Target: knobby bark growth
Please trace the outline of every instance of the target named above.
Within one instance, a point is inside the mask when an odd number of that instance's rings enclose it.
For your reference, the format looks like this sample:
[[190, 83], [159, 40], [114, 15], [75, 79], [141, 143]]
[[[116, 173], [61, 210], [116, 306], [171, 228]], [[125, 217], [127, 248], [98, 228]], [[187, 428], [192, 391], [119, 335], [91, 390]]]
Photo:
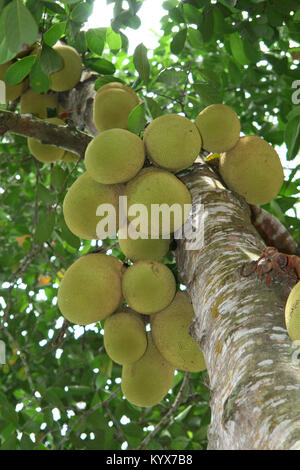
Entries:
[[181, 279], [187, 286], [193, 302], [196, 317], [190, 331], [205, 354], [210, 385], [212, 418], [208, 435], [209, 449], [300, 449], [300, 370], [296, 347], [289, 338], [284, 323], [284, 307], [289, 292], [297, 280], [296, 276], [284, 271], [268, 273], [268, 277], [259, 275], [249, 267], [253, 266], [253, 260], [258, 258], [265, 246], [263, 241], [251, 221], [250, 208], [242, 199], [223, 187], [215, 173], [203, 163], [183, 178], [192, 193], [194, 207], [201, 203], [204, 208], [202, 222], [204, 234], [203, 245], [197, 250], [186, 250], [190, 242], [181, 239], [177, 251], [177, 264]]

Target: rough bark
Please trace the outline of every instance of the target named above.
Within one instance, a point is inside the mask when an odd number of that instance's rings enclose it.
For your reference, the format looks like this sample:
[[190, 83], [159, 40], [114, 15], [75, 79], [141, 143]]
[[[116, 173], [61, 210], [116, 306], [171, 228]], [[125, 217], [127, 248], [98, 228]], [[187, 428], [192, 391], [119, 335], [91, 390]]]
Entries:
[[192, 299], [196, 315], [192, 328], [192, 334], [205, 354], [210, 385], [212, 418], [208, 435], [210, 449], [300, 449], [300, 372], [299, 361], [295, 361], [296, 346], [291, 343], [284, 325], [284, 308], [287, 296], [297, 279], [283, 272], [276, 273], [268, 278], [246, 269], [259, 257], [265, 245], [252, 223], [250, 208], [244, 201], [222, 186], [214, 172], [203, 163], [182, 179], [192, 192], [193, 205], [204, 204], [204, 244], [199, 250], [186, 250], [188, 240], [180, 240], [177, 252], [177, 261], [180, 277], [187, 286]]

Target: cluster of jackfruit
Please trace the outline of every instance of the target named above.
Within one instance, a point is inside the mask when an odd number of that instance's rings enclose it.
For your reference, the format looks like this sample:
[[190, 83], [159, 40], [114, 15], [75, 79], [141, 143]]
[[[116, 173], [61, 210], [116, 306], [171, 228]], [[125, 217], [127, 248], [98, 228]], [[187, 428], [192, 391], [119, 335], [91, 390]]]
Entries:
[[[172, 271], [162, 262], [169, 249], [171, 233], [184, 224], [184, 217], [172, 220], [167, 232], [159, 223], [157, 238], [151, 238], [151, 204], [191, 204], [191, 195], [185, 186], [173, 173], [189, 166], [196, 160], [201, 148], [201, 138], [195, 125], [185, 117], [173, 114], [156, 119], [148, 126], [143, 140], [127, 129], [128, 114], [139, 104], [139, 98], [133, 90], [124, 85], [112, 82], [103, 86], [98, 90], [94, 102], [94, 122], [99, 133], [88, 145], [85, 155], [85, 171], [71, 186], [64, 199], [63, 210], [66, 224], [73, 233], [84, 239], [96, 239], [96, 227], [101, 217], [95, 213], [100, 204], [111, 203], [118, 214], [118, 199], [121, 194], [127, 196], [128, 208], [133, 204], [143, 204], [150, 212], [147, 238], [132, 238], [126, 234], [131, 222], [130, 211], [123, 225], [114, 228], [118, 233], [120, 247], [132, 264], [125, 266], [116, 258], [98, 253], [89, 254], [76, 261], [65, 273], [58, 292], [58, 305], [64, 316], [71, 322], [83, 324], [104, 320], [104, 343], [106, 351], [111, 359], [122, 366], [122, 390], [128, 401], [139, 406], [151, 406], [159, 402], [167, 393], [172, 386], [175, 369], [190, 371], [198, 371], [206, 369], [203, 354], [189, 334], [189, 326], [194, 315], [193, 308], [187, 293], [176, 292], [176, 282]], [[146, 156], [153, 162], [152, 166], [144, 168]]]
[[[80, 80], [82, 72], [82, 61], [80, 56], [74, 48], [66, 45], [58, 44], [52, 47], [61, 58], [63, 65], [61, 69], [49, 75], [51, 92], [39, 94], [29, 87], [26, 80], [16, 85], [11, 85], [5, 81], [5, 74], [13, 61], [0, 65], [0, 79], [3, 83], [5, 88], [5, 100], [6, 102], [18, 99], [20, 96], [20, 114], [31, 114], [41, 119], [47, 120], [51, 123], [58, 125], [65, 125], [65, 122], [57, 117], [47, 118], [47, 110], [50, 109], [57, 115], [63, 110], [58, 101], [58, 92], [65, 91], [72, 89]], [[49, 144], [43, 144], [39, 140], [32, 138], [28, 138], [27, 141], [30, 152], [36, 159], [42, 162], [53, 162], [57, 160], [62, 160], [68, 162], [76, 162], [79, 157], [73, 153]], [[33, 50], [32, 54], [36, 55], [40, 52], [38, 46]]]

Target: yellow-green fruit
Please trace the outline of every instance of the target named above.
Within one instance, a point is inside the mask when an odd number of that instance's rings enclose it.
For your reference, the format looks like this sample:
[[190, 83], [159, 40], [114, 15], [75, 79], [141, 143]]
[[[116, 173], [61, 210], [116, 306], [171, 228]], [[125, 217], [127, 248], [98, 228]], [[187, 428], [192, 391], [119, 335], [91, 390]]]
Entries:
[[94, 253], [82, 257], [73, 263], [66, 271], [61, 282], [58, 292], [58, 305], [63, 316], [68, 320], [73, 323], [84, 325], [100, 321], [112, 314], [119, 306], [122, 300], [121, 285], [121, 278], [123, 266], [121, 261], [114, 257], [98, 253]]
[[117, 128], [128, 129], [128, 117], [130, 112], [141, 102], [135, 92], [128, 87], [123, 85], [112, 86], [112, 84], [107, 84], [100, 88], [97, 92], [94, 100], [93, 115], [94, 124], [99, 132], [108, 129]]
[[124, 274], [122, 280], [122, 289], [123, 295], [128, 305], [137, 312], [144, 314], [153, 314], [167, 307], [174, 298], [176, 290], [176, 282], [172, 271], [166, 265], [155, 261], [146, 260], [142, 261], [138, 261], [129, 267]]
[[[52, 145], [44, 144], [37, 140], [33, 138], [28, 138], [27, 141], [29, 149], [32, 155], [38, 160], [42, 162], [53, 162], [59, 159], [61, 159], [64, 154], [65, 150], [61, 148]], [[46, 121], [58, 125], [65, 125], [64, 121], [57, 118], [50, 118]]]
[[3, 85], [5, 90], [4, 97], [5, 102], [16, 100], [21, 94], [24, 88], [24, 82], [19, 83], [15, 85], [12, 85], [6, 82], [5, 77], [7, 69], [12, 65], [12, 62], [6, 62], [8, 63], [1, 64], [0, 67], [0, 81], [3, 81]]
[[42, 119], [47, 119], [47, 109], [52, 109], [57, 110], [58, 106], [58, 95], [53, 93], [43, 94], [37, 94], [34, 90], [30, 89], [23, 94], [22, 95], [20, 101], [20, 114], [32, 114]]
[[159, 117], [152, 121], [150, 125], [146, 128], [144, 135], [144, 139], [147, 155], [155, 164], [170, 171], [178, 171], [191, 166], [196, 159], [201, 149], [202, 141], [196, 126], [187, 118], [176, 114], [168, 114]]
[[287, 329], [290, 337], [292, 341], [300, 340], [300, 280], [293, 288], [289, 294], [285, 308], [285, 320]]
[[194, 316], [194, 312], [192, 304], [187, 293], [183, 292], [177, 292], [175, 298], [167, 308], [156, 314], [151, 316], [151, 328], [153, 340], [156, 346], [160, 352], [176, 369], [193, 372], [201, 371], [206, 369], [204, 357], [196, 342], [192, 338], [189, 334], [189, 328]]
[[220, 159], [220, 165], [219, 169], [222, 177], [229, 188], [245, 198], [249, 204], [264, 204], [270, 202], [278, 193], [283, 183], [284, 176], [280, 159], [276, 151], [263, 139], [257, 136], [248, 136], [246, 137], [241, 137], [236, 145], [229, 151], [221, 154]]
[[124, 129], [115, 128], [104, 131], [92, 139], [87, 148], [85, 154], [85, 165], [88, 173], [93, 179], [103, 184], [111, 184], [127, 182], [131, 179], [140, 171], [143, 166], [145, 158], [145, 153], [143, 141], [136, 135]]
[[131, 364], [124, 365], [122, 369], [122, 379], [121, 388], [124, 395], [129, 402], [137, 406], [146, 407], [153, 406], [160, 402], [172, 387], [175, 369], [159, 352], [154, 343], [149, 331], [147, 335], [148, 341], [147, 349], [145, 353], [138, 361]]
[[68, 151], [65, 151], [64, 155], [62, 156], [61, 160], [67, 162], [71, 162], [76, 163], [80, 157], [76, 154], [72, 152]]
[[76, 50], [72, 47], [64, 45], [57, 45], [52, 48], [61, 56], [63, 63], [63, 67], [58, 71], [53, 73], [49, 75], [50, 81], [50, 89], [60, 92], [69, 90], [75, 87], [80, 80], [82, 71], [82, 61], [80, 56]]
[[[117, 223], [118, 221], [118, 206], [119, 198], [122, 189], [121, 185], [104, 185], [95, 181], [85, 172], [75, 181], [69, 189], [64, 199], [63, 206], [63, 212], [66, 224], [73, 234], [81, 238], [86, 239], [93, 239], [111, 237], [115, 235], [118, 229]], [[97, 209], [101, 204], [110, 204], [110, 209], [112, 216], [112, 224], [108, 227], [104, 227], [108, 234], [103, 234], [100, 226], [96, 227], [101, 221], [105, 221], [107, 214], [107, 209], [103, 210], [100, 215], [96, 215]], [[113, 210], [115, 210], [115, 218]]]
[[118, 235], [118, 239], [120, 247], [126, 257], [133, 261], [144, 260], [148, 260], [161, 261], [168, 251], [169, 251], [170, 239], [164, 239], [160, 238], [156, 239], [146, 238], [145, 239], [141, 238], [134, 239], [130, 237], [129, 227], [123, 227], [119, 229]]
[[[161, 235], [168, 236], [173, 232], [182, 227], [189, 215], [191, 208], [191, 194], [185, 185], [176, 176], [169, 172], [161, 169], [148, 168], [143, 170], [133, 179], [127, 183], [125, 193], [127, 197], [128, 213], [127, 218], [136, 226], [140, 225], [140, 233], [151, 235], [151, 238], [156, 238]], [[134, 212], [134, 204], [142, 205], [140, 214]]]
[[202, 138], [202, 144], [204, 149], [210, 152], [224, 152], [231, 149], [238, 142], [240, 134], [240, 122], [238, 116], [232, 108], [223, 104], [214, 104], [207, 107], [196, 117], [195, 122]]
[[147, 339], [144, 321], [140, 315], [128, 309], [124, 311], [118, 311], [106, 319], [104, 327], [104, 344], [106, 352], [112, 360], [119, 364], [126, 364], [135, 362], [141, 358], [145, 352], [147, 347]]

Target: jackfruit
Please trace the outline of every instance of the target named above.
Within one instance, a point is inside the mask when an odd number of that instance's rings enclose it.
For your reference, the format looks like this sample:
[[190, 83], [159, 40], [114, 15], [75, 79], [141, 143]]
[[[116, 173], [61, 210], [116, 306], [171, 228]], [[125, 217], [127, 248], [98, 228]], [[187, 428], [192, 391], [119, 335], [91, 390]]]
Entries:
[[147, 333], [148, 341], [147, 348], [144, 354], [138, 361], [131, 364], [124, 365], [122, 369], [122, 377], [121, 388], [124, 395], [129, 402], [137, 406], [146, 407], [153, 406], [160, 402], [172, 387], [173, 379], [175, 370], [173, 366], [167, 362], [165, 358], [160, 354], [154, 343], [150, 332]]
[[191, 166], [196, 159], [201, 149], [202, 141], [196, 126], [187, 118], [176, 114], [166, 114], [153, 120], [146, 129], [144, 135], [144, 139], [147, 156], [158, 166], [171, 171], [175, 172]]
[[[130, 234], [127, 226], [127, 229], [123, 227], [119, 229], [118, 235], [118, 239], [120, 247], [124, 254], [128, 258], [132, 261], [144, 260], [148, 260], [161, 261], [168, 251], [169, 251], [170, 239], [165, 239], [159, 238], [155, 239], [147, 238], [138, 238], [136, 239], [130, 238]], [[121, 238], [126, 236], [127, 234], [127, 238]]]
[[[36, 159], [42, 162], [53, 162], [59, 159], [61, 159], [65, 152], [65, 150], [56, 146], [42, 143], [36, 139], [32, 138], [28, 138], [27, 141], [28, 146], [31, 153]], [[58, 125], [65, 125], [64, 121], [57, 118], [50, 118], [46, 121]]]
[[171, 304], [163, 310], [151, 316], [151, 328], [153, 340], [160, 353], [177, 369], [192, 372], [198, 372], [206, 369], [204, 357], [196, 342], [192, 338], [189, 334], [189, 327], [194, 317], [194, 311], [187, 292], [177, 292]]
[[112, 82], [103, 86], [97, 91], [94, 101], [93, 112], [93, 118], [95, 126], [99, 132], [109, 129], [116, 128], [128, 129], [128, 117], [130, 113], [140, 102], [140, 101], [136, 93], [128, 87], [119, 83]]
[[293, 288], [290, 293], [287, 300], [285, 308], [285, 320], [288, 333], [292, 341], [300, 340], [300, 280]]
[[240, 195], [244, 197], [249, 204], [264, 204], [270, 202], [278, 193], [283, 183], [284, 176], [280, 159], [276, 151], [263, 139], [257, 136], [248, 136], [246, 137], [241, 137], [236, 145], [230, 150], [220, 155], [220, 164], [219, 169], [222, 177], [228, 187]]
[[[129, 221], [136, 226], [140, 225], [140, 233], [151, 235], [151, 238], [165, 237], [169, 237], [170, 233], [174, 232], [183, 226], [189, 215], [191, 208], [191, 195], [188, 189], [174, 174], [162, 169], [147, 168], [142, 170], [137, 176], [127, 183], [125, 191], [127, 198], [128, 212], [127, 216]], [[140, 207], [134, 206], [136, 204], [142, 205]]]
[[109, 129], [94, 137], [87, 147], [85, 154], [85, 165], [88, 173], [93, 179], [103, 184], [111, 184], [127, 182], [131, 179], [140, 171], [143, 166], [145, 158], [145, 152], [143, 142], [138, 136], [124, 129]]
[[50, 89], [59, 92], [66, 91], [71, 89], [75, 87], [80, 80], [82, 71], [82, 61], [80, 56], [78, 52], [73, 47], [65, 45], [56, 45], [52, 48], [61, 56], [63, 63], [63, 67], [56, 72], [54, 72], [49, 75], [50, 81]]
[[232, 108], [223, 104], [214, 104], [207, 107], [196, 117], [195, 122], [196, 125], [202, 138], [202, 144], [204, 149], [210, 152], [224, 152], [229, 150], [237, 144], [240, 134], [240, 122], [238, 116]]
[[119, 364], [125, 364], [135, 362], [141, 358], [145, 352], [147, 347], [147, 339], [145, 325], [142, 316], [129, 309], [126, 310], [118, 311], [106, 319], [104, 327], [104, 344], [106, 352], [112, 360]]
[[60, 284], [58, 291], [58, 305], [61, 312], [66, 319], [73, 323], [84, 325], [100, 321], [112, 314], [120, 305], [122, 301], [121, 282], [121, 278], [123, 267], [122, 262], [117, 258], [98, 253], [92, 253], [84, 256], [75, 261], [66, 271]]
[[[122, 185], [104, 185], [95, 181], [85, 172], [75, 181], [69, 189], [64, 199], [63, 206], [63, 212], [66, 224], [73, 234], [81, 238], [86, 239], [93, 239], [111, 237], [115, 235], [118, 229], [118, 215], [119, 199], [122, 189]], [[97, 228], [98, 223], [107, 215], [107, 209], [102, 211], [100, 215], [96, 215], [97, 208], [103, 204], [110, 204], [112, 211], [114, 208], [116, 217], [112, 217], [112, 225], [106, 228], [107, 234], [102, 236], [99, 227]]]
[[58, 95], [54, 93], [40, 94], [36, 93], [33, 89], [29, 89], [21, 96], [20, 101], [20, 114], [32, 114], [42, 119], [47, 119], [47, 110], [49, 109], [57, 111], [58, 107]]
[[143, 261], [138, 261], [129, 267], [124, 274], [122, 280], [122, 289], [123, 295], [128, 305], [137, 312], [144, 314], [153, 314], [167, 307], [174, 298], [176, 290], [176, 282], [172, 271], [164, 264], [154, 261], [147, 260]]

